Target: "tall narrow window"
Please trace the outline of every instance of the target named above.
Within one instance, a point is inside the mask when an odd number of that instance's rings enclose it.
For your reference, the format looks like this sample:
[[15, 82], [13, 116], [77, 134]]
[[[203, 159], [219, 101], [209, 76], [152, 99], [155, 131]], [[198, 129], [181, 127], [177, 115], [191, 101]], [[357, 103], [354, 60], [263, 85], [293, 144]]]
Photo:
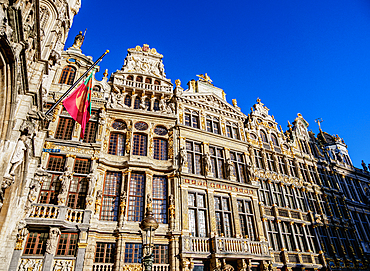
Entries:
[[226, 136], [232, 138], [232, 130], [231, 125], [232, 124], [228, 123], [226, 125]]
[[141, 99], [137, 96], [134, 101], [134, 109], [140, 109]]
[[127, 263], [141, 263], [142, 255], [142, 244], [126, 243], [125, 248], [125, 257], [124, 262]]
[[240, 136], [238, 127], [234, 126], [232, 128], [232, 134], [234, 139], [240, 139]]
[[153, 139], [154, 143], [154, 159], [159, 160], [167, 160], [168, 158], [168, 150], [167, 141], [168, 140], [155, 138]]
[[243, 154], [230, 151], [230, 158], [234, 165], [234, 174], [237, 180], [238, 181], [244, 183], [246, 182], [245, 163], [244, 164]]
[[267, 230], [269, 245], [274, 251], [278, 251], [282, 248], [281, 243], [281, 239], [280, 241], [278, 229], [276, 221], [268, 220], [267, 219], [266, 227], [267, 225]]
[[130, 95], [126, 95], [124, 100], [124, 104], [128, 107], [131, 107], [131, 103], [132, 99]]
[[220, 134], [219, 122], [218, 118], [209, 116], [207, 116], [206, 119], [206, 128], [208, 132], [211, 132], [216, 134]]
[[62, 233], [59, 238], [59, 240], [57, 248], [56, 256], [71, 256], [71, 257], [75, 256], [77, 249], [78, 234], [76, 233]]
[[117, 133], [111, 133], [110, 136], [108, 153], [113, 155], [124, 156], [125, 150], [126, 135], [125, 134]]
[[268, 141], [266, 133], [262, 130], [260, 131], [260, 135], [262, 142], [267, 143], [268, 143]]
[[293, 190], [291, 186], [284, 185], [283, 188], [283, 190], [285, 198], [285, 202], [286, 206], [292, 209], [296, 209], [295, 198], [294, 200]]
[[185, 125], [188, 126], [195, 128], [199, 128], [199, 116], [197, 112], [195, 111], [191, 111], [187, 109], [185, 109]]
[[271, 134], [271, 138], [273, 145], [278, 146], [279, 146], [278, 143], [278, 142], [277, 138], [275, 134]]
[[318, 168], [318, 171], [321, 182], [322, 185], [326, 187], [329, 187], [328, 181], [326, 177], [326, 173], [325, 175], [326, 170], [323, 168]]
[[294, 229], [296, 238], [298, 245], [298, 249], [299, 247], [300, 251], [304, 251], [302, 252], [308, 251], [308, 246], [307, 241], [304, 235], [304, 232], [302, 224], [294, 224]]
[[288, 159], [289, 167], [289, 172], [292, 177], [297, 177], [296, 167], [294, 161], [290, 159]]
[[316, 253], [318, 251], [316, 238], [313, 229], [311, 225], [306, 227], [307, 237], [308, 242], [310, 249], [311, 247], [312, 252]]
[[295, 250], [295, 246], [293, 242], [292, 231], [290, 226], [288, 222], [283, 222], [281, 223], [282, 229], [282, 235], [284, 243], [285, 248], [289, 251], [293, 251], [294, 248]]
[[105, 243], [97, 242], [96, 245], [95, 257], [94, 262], [99, 263], [114, 263], [115, 252], [116, 244], [114, 243]]
[[189, 173], [198, 174], [202, 174], [202, 159], [201, 144], [193, 142], [187, 141], [186, 142], [187, 156]]
[[263, 169], [264, 167], [263, 168], [262, 154], [260, 150], [258, 150], [254, 149], [255, 159], [255, 164], [257, 168]]
[[85, 207], [86, 197], [88, 185], [87, 176], [90, 172], [90, 168], [91, 160], [87, 159], [76, 158], [74, 168], [75, 173], [69, 187], [69, 191], [67, 201], [67, 206], [74, 209], [84, 209]]
[[216, 223], [217, 231], [219, 236], [230, 237], [231, 237], [232, 233], [231, 215], [231, 211], [229, 199], [228, 197], [220, 196], [215, 196], [214, 200], [215, 202], [215, 207]]
[[48, 233], [29, 232], [23, 255], [35, 255], [33, 256], [39, 255], [43, 255], [45, 251], [46, 246], [46, 242], [48, 238]]
[[131, 176], [129, 187], [129, 192], [128, 213], [128, 221], [140, 222], [143, 218], [144, 202], [143, 198], [144, 196], [145, 182], [145, 178], [144, 174], [134, 173], [132, 173]]
[[133, 155], [147, 156], [147, 135], [141, 134], [134, 134], [133, 141]]
[[278, 160], [279, 170], [281, 174], [287, 175], [286, 166], [284, 159], [282, 156], [277, 156], [278, 159], [276, 160]]
[[278, 183], [272, 182], [270, 185], [272, 193], [274, 200], [274, 202], [277, 206], [284, 207], [282, 195], [282, 192], [281, 183]]
[[268, 169], [271, 171], [276, 172], [276, 168], [275, 163], [273, 157], [271, 153], [266, 153], [266, 158], [268, 166]]
[[299, 163], [299, 167], [301, 171], [301, 173], [305, 182], [308, 182], [309, 181], [308, 176], [307, 170], [304, 163]]
[[310, 208], [311, 211], [315, 213], [318, 213], [317, 208], [317, 201], [314, 193], [310, 192], [305, 193], [308, 195], [309, 202]]
[[266, 205], [268, 206], [272, 206], [271, 196], [269, 187], [269, 183], [260, 179], [259, 199], [262, 202]]
[[299, 209], [305, 212], [307, 211], [307, 208], [304, 197], [304, 194], [301, 189], [297, 189], [295, 190], [296, 192], [296, 198], [298, 206], [298, 210]]
[[252, 206], [251, 201], [243, 200], [238, 200], [238, 209], [240, 222], [240, 226], [242, 233], [242, 235], [246, 238], [248, 238], [253, 241], [255, 240], [255, 235], [254, 218], [253, 220], [254, 215], [252, 211]]
[[153, 210], [154, 216], [158, 223], [167, 223], [167, 198], [166, 200], [167, 194], [167, 181], [166, 177], [158, 176], [154, 176], [153, 179]]
[[153, 253], [154, 255], [154, 263], [157, 264], [168, 264], [168, 252], [169, 250], [168, 245], [155, 245]]
[[155, 111], [159, 111], [159, 101], [157, 98], [154, 102], [153, 106], [153, 110]]
[[73, 84], [76, 73], [76, 69], [74, 67], [70, 66], [67, 66], [63, 68], [61, 76], [59, 80], [59, 84], [64, 84], [71, 85]]
[[313, 168], [315, 167], [311, 165], [307, 166], [309, 167], [309, 172], [312, 180], [315, 184], [320, 185], [318, 181], [318, 179], [315, 168]]
[[205, 199], [205, 194], [203, 194], [195, 192], [189, 192], [188, 195], [188, 207], [189, 223], [189, 227], [191, 236], [200, 237], [206, 237], [207, 235], [207, 225], [206, 221], [207, 215], [207, 211]]
[[64, 172], [65, 162], [65, 156], [50, 155], [47, 167], [47, 171], [52, 174], [52, 178], [47, 178], [42, 184], [38, 203], [53, 204], [57, 204], [57, 195], [60, 189], [60, 183], [59, 176]]
[[122, 176], [120, 172], [107, 172], [105, 178], [104, 186], [103, 191], [102, 204], [100, 218], [102, 220], [113, 221], [117, 221], [118, 208], [119, 202], [119, 198], [121, 183]]
[[85, 130], [83, 141], [83, 142], [88, 143], [94, 143], [95, 141], [96, 132], [98, 125], [98, 111], [94, 110], [92, 112], [91, 110], [91, 115], [90, 119], [87, 123]]
[[213, 173], [214, 177], [220, 178], [223, 179], [225, 178], [225, 162], [222, 148], [212, 147], [210, 147], [209, 150], [211, 158], [212, 168]]
[[71, 140], [75, 124], [75, 122], [72, 118], [64, 117], [59, 117], [59, 120], [55, 135], [55, 138], [58, 139], [67, 140]]

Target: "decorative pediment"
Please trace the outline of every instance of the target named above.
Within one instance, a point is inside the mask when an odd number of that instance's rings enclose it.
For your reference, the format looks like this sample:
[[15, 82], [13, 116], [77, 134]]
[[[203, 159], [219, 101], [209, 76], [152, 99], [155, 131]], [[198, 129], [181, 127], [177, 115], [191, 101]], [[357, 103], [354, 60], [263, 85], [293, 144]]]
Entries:
[[295, 131], [298, 136], [304, 136], [305, 138], [309, 138], [308, 130], [309, 123], [304, 119], [300, 113], [298, 113], [296, 118], [293, 123], [293, 131]]

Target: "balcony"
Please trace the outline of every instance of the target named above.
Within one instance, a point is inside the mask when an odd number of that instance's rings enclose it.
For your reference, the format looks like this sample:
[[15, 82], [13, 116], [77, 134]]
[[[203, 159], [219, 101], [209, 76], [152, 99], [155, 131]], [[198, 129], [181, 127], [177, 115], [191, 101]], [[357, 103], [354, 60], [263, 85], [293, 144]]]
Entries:
[[[114, 264], [112, 263], [94, 263], [93, 267], [93, 271], [113, 271], [114, 269]], [[129, 271], [134, 270], [138, 271], [143, 270], [142, 268], [142, 264], [138, 264], [140, 263], [136, 264], [124, 264], [120, 270], [121, 271]], [[170, 269], [169, 264], [153, 264], [153, 266], [152, 270], [155, 271], [169, 271]]]
[[172, 92], [172, 88], [171, 86], [167, 86], [157, 85], [140, 82], [132, 81], [121, 78], [114, 77], [114, 84], [120, 86], [133, 88], [137, 89], [141, 89], [155, 91], [159, 91], [171, 93]]
[[182, 236], [182, 246], [181, 248], [182, 254], [189, 254], [196, 255], [196, 257], [206, 257], [213, 253], [224, 256], [227, 255], [231, 257], [249, 256], [265, 258], [270, 258], [271, 257], [268, 250], [268, 246], [266, 242], [252, 241], [247, 239], [239, 238], [218, 237], [210, 238], [192, 237]]
[[34, 204], [31, 206], [31, 210], [26, 219], [28, 224], [43, 224], [57, 226], [66, 226], [64, 227], [74, 226], [77, 224], [88, 224], [90, 220], [91, 216], [91, 210], [83, 210], [73, 209], [66, 206], [59, 206], [47, 204]]

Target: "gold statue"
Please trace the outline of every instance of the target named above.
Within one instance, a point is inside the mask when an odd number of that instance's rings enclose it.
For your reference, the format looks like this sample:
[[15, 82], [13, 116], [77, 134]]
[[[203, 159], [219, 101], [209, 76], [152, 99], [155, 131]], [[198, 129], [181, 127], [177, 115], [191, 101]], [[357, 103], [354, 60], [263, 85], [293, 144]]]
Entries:
[[181, 82], [180, 79], [176, 79], [175, 82], [176, 86], [179, 87], [181, 86]]
[[237, 100], [236, 99], [232, 99], [233, 106], [236, 107], [237, 107]]
[[206, 82], [210, 84], [212, 84], [212, 80], [211, 79], [206, 72], [203, 76], [203, 74], [197, 75], [195, 75], [201, 79], [199, 80]]
[[72, 47], [77, 49], [81, 49], [81, 47], [83, 43], [85, 35], [82, 34], [82, 31], [80, 31], [78, 35], [77, 34], [74, 40], [74, 42], [72, 46]]

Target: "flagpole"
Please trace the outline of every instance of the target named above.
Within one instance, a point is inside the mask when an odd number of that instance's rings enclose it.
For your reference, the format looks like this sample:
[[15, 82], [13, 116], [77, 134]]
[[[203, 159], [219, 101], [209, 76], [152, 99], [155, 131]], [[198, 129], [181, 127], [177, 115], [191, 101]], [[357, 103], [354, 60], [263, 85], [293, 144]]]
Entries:
[[96, 60], [94, 64], [76, 81], [59, 99], [56, 102], [45, 114], [46, 115], [50, 114], [61, 101], [68, 95], [71, 91], [83, 78], [86, 75], [96, 66], [99, 61], [101, 61], [104, 56], [108, 53], [109, 53], [109, 50], [106, 50], [104, 54], [100, 56], [98, 60]]

